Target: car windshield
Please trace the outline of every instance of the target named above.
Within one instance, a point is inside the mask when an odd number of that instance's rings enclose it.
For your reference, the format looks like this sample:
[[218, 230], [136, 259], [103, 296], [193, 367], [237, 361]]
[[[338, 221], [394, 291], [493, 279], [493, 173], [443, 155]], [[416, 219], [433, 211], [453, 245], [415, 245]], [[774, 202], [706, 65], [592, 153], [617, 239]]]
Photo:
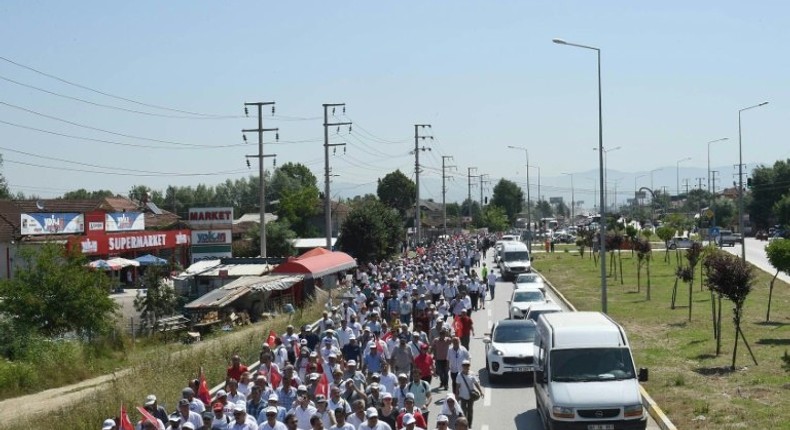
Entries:
[[557, 350], [551, 352], [550, 357], [552, 371], [550, 380], [560, 382], [582, 382], [630, 379], [635, 377], [632, 359], [628, 348], [591, 348], [587, 349]]
[[536, 322], [541, 314], [559, 312], [558, 310], [554, 309], [545, 309], [543, 310], [531, 310], [529, 313], [528, 318]]
[[516, 283], [534, 283], [539, 282], [538, 276], [533, 274], [523, 274], [518, 276]]
[[527, 324], [500, 325], [496, 328], [493, 334], [493, 342], [500, 343], [519, 343], [534, 342], [536, 329], [534, 324], [525, 323]]
[[515, 252], [505, 252], [504, 257], [505, 261], [522, 261], [529, 260], [529, 255], [528, 251], [519, 251]]
[[543, 295], [540, 291], [516, 291], [514, 295], [513, 302], [531, 302], [544, 301], [545, 299]]

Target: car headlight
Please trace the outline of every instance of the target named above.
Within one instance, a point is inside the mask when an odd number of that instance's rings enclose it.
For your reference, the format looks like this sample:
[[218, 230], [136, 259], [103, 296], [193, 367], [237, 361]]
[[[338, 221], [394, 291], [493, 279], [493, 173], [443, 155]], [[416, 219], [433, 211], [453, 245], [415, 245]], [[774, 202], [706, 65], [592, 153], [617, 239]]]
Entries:
[[557, 418], [564, 418], [571, 419], [575, 418], [574, 408], [559, 406], [553, 406], [552, 410], [552, 414]]
[[643, 408], [642, 404], [636, 404], [638, 405], [633, 405], [625, 406], [624, 409], [624, 417], [628, 418], [641, 417], [643, 413]]
[[492, 354], [499, 356], [503, 356], [505, 354], [500, 350], [499, 350], [496, 348], [492, 348], [491, 351]]
[[511, 309], [511, 313], [514, 314], [518, 314], [522, 311], [520, 309], [516, 307], [512, 307]]

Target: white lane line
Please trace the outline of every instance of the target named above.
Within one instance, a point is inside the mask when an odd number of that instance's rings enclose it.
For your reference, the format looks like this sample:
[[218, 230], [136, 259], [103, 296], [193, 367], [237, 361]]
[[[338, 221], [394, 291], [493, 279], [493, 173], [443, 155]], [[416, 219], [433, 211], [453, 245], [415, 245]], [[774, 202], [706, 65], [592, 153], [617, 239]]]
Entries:
[[493, 321], [489, 320], [488, 323], [488, 327], [489, 331], [491, 329], [493, 325]]
[[492, 398], [491, 400], [491, 395], [492, 391], [490, 387], [488, 387], [484, 389], [484, 396], [485, 394], [484, 402], [484, 406], [486, 407], [491, 406]]
[[489, 426], [485, 424], [483, 425], [481, 425], [480, 429], [483, 430], [489, 430]]
[[487, 312], [488, 317], [491, 317], [492, 315], [492, 310], [490, 309], [488, 309]]

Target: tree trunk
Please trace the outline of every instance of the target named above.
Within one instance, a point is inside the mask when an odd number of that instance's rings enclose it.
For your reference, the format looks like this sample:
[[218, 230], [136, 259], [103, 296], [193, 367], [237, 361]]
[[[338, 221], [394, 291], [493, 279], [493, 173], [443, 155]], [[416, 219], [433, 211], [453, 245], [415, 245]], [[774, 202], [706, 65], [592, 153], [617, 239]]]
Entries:
[[731, 370], [735, 370], [737, 353], [739, 337], [740, 337], [740, 332], [739, 328], [740, 324], [740, 319], [741, 305], [736, 304], [736, 306], [734, 309], [735, 336], [735, 341], [733, 351]]
[[677, 288], [679, 279], [677, 276], [674, 283], [672, 294], [671, 297], [671, 309], [674, 310], [675, 308], [676, 299], [677, 293]]
[[620, 277], [621, 285], [624, 285], [623, 272], [622, 257], [620, 249], [618, 249], [618, 256], [620, 272]]
[[721, 348], [722, 326], [721, 319], [722, 321], [722, 297], [720, 293], [718, 296], [718, 317], [717, 328], [718, 326], [717, 334], [716, 355], [719, 356]]
[[712, 317], [712, 324], [713, 330], [714, 340], [718, 338], [717, 331], [718, 330], [716, 318], [716, 305], [715, 298], [713, 290], [710, 290], [711, 299]]
[[688, 309], [688, 321], [690, 322], [692, 318], [692, 308], [693, 288], [693, 276], [689, 282], [689, 286], [688, 288], [689, 292]]
[[647, 279], [647, 300], [650, 301], [651, 299], [651, 289], [650, 268], [650, 258], [648, 255], [647, 260], [647, 265], [646, 269]]
[[669, 248], [667, 247], [665, 247], [665, 255], [664, 259], [667, 264], [671, 263], [670, 262], [669, 252]]
[[592, 253], [591, 252], [595, 267], [597, 267], [598, 261], [598, 255], [599, 251], [597, 251]]
[[770, 282], [769, 291], [768, 307], [767, 309], [766, 322], [769, 322], [770, 320], [771, 303], [772, 299], [772, 293], [774, 286], [775, 281], [779, 273], [778, 269], [776, 273]]
[[637, 292], [640, 292], [641, 288], [641, 276], [642, 260], [637, 261]]

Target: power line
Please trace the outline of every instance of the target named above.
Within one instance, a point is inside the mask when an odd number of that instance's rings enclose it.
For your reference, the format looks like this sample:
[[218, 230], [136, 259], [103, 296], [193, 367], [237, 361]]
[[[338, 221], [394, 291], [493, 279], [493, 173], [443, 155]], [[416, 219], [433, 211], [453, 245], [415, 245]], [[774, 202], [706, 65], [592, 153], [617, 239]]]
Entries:
[[69, 168], [65, 167], [50, 166], [42, 165], [14, 160], [4, 159], [3, 162], [28, 166], [55, 170], [68, 171], [119, 176], [148, 177], [184, 177], [207, 176], [215, 176], [237, 174], [246, 172], [246, 170], [222, 171], [218, 172], [198, 173], [181, 173], [163, 174], [141, 174], [112, 172], [105, 172], [90, 170]]
[[202, 117], [227, 118], [243, 118], [243, 115], [224, 115], [210, 114], [191, 111], [173, 108], [142, 102], [102, 91], [80, 84], [59, 77], [17, 62], [0, 55], [0, 60], [7, 62], [14, 65], [69, 85], [109, 97], [125, 101], [131, 103], [152, 108], [157, 109], [185, 114]]

